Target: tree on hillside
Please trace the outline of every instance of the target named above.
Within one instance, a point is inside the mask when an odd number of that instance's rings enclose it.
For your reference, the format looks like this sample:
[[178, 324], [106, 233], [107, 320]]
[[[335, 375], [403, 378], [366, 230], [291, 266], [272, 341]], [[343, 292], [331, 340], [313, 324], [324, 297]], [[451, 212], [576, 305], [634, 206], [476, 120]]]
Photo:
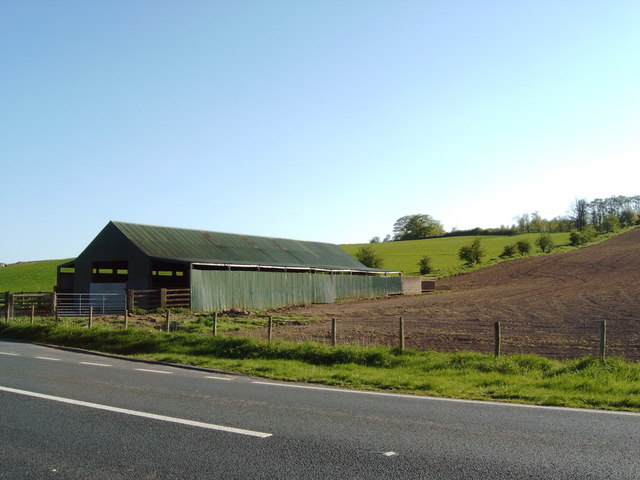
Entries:
[[458, 253], [459, 259], [463, 261], [468, 265], [472, 265], [481, 263], [483, 258], [486, 254], [486, 250], [481, 244], [481, 238], [478, 236], [468, 245], [461, 247]]
[[638, 222], [638, 213], [633, 211], [631, 208], [628, 208], [623, 211], [620, 216], [620, 223], [626, 227], [634, 225]]
[[419, 271], [421, 275], [426, 275], [431, 274], [433, 270], [431, 258], [429, 256], [425, 255], [420, 259], [418, 263]]
[[515, 245], [519, 254], [522, 256], [527, 255], [530, 253], [531, 249], [531, 245], [529, 241], [527, 240], [518, 240]]
[[507, 244], [509, 245], [505, 245], [502, 252], [499, 256], [501, 258], [511, 258], [515, 256], [518, 251], [517, 246], [514, 244]]
[[570, 232], [569, 240], [571, 246], [577, 246], [584, 245], [594, 240], [597, 235], [597, 231], [593, 225], [588, 225], [581, 231], [574, 230]]
[[517, 227], [518, 231], [523, 232], [527, 232], [527, 234], [530, 230], [530, 223], [531, 223], [529, 214], [528, 213], [524, 213], [524, 214], [514, 217], [517, 223]]
[[605, 233], [615, 232], [620, 229], [620, 222], [619, 217], [613, 214], [610, 214], [605, 216], [600, 226], [600, 230]]
[[549, 221], [548, 228], [548, 232], [566, 232], [571, 231], [574, 227], [574, 223], [572, 219], [568, 217], [564, 217], [560, 216], [561, 217], [556, 217]]
[[588, 224], [588, 219], [589, 205], [586, 200], [582, 199], [576, 199], [571, 207], [572, 219], [574, 221], [574, 225], [577, 230], [581, 230]]
[[373, 268], [382, 268], [383, 263], [383, 259], [376, 252], [372, 245], [368, 245], [360, 248], [356, 251], [355, 257], [358, 261], [368, 267]]
[[554, 242], [552, 237], [548, 234], [541, 234], [536, 240], [536, 244], [540, 249], [544, 253], [550, 253], [554, 246]]
[[412, 240], [423, 239], [431, 237], [444, 235], [445, 232], [442, 224], [429, 215], [425, 214], [416, 214], [414, 215], [409, 215], [399, 218], [395, 223], [393, 229], [394, 235], [393, 239], [397, 241], [402, 240]]
[[530, 229], [531, 232], [543, 232], [547, 230], [548, 221], [542, 218], [538, 211], [531, 214]]

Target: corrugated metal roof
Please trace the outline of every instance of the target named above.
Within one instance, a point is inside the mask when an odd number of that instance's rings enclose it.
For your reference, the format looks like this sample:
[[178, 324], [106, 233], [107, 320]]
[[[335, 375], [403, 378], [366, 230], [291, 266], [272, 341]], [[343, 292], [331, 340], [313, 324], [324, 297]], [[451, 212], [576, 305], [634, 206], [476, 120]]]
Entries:
[[231, 265], [253, 265], [283, 267], [297, 267], [333, 270], [348, 270], [374, 272], [386, 272], [382, 270], [368, 268], [353, 258], [337, 245], [324, 243], [196, 230], [169, 227], [142, 225], [113, 221], [112, 224], [146, 255], [153, 258], [180, 262]]

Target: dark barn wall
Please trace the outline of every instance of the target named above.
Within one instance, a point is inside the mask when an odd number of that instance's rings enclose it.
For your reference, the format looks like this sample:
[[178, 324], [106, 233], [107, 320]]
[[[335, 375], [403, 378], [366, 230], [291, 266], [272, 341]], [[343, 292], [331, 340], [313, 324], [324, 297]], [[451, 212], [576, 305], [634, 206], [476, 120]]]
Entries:
[[128, 265], [128, 274], [127, 289], [150, 289], [151, 261], [113, 225], [109, 223], [75, 261], [75, 276], [74, 289], [76, 293], [89, 293], [92, 277], [92, 266], [94, 262], [118, 262], [125, 261]]

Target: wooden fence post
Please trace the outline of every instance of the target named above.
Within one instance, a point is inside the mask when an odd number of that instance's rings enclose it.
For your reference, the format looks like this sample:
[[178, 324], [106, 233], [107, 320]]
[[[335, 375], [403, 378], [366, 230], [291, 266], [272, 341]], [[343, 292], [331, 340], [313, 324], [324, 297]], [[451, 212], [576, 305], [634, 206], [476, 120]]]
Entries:
[[170, 330], [170, 312], [171, 311], [167, 310], [166, 315], [166, 331], [169, 332]]
[[606, 351], [606, 320], [601, 320], [600, 323], [600, 336], [599, 353], [599, 357], [601, 361], [605, 361]]
[[268, 341], [270, 342], [272, 341], [273, 325], [273, 318], [274, 317], [270, 316], [268, 318]]
[[218, 323], [218, 312], [214, 312], [213, 323], [213, 335], [216, 336], [217, 336]]
[[135, 292], [133, 289], [129, 289], [128, 291], [127, 289], [127, 306], [129, 310], [133, 310], [135, 307]]
[[495, 344], [494, 345], [494, 356], [499, 357], [501, 353], [501, 327], [500, 322], [495, 322], [494, 327]]
[[167, 306], [167, 289], [165, 288], [161, 288], [160, 291], [160, 308], [166, 308]]
[[32, 326], [34, 322], [35, 312], [35, 305], [32, 304], [31, 306], [30, 323]]
[[404, 318], [401, 316], [399, 320], [399, 347], [401, 351], [403, 351], [405, 347], [405, 329]]
[[57, 307], [57, 294], [56, 292], [52, 292], [51, 295], [51, 312], [49, 312], [53, 315], [55, 315]]
[[89, 309], [89, 318], [88, 327], [91, 328], [92, 328], [93, 320], [93, 306], [90, 306]]
[[128, 327], [128, 316], [129, 312], [128, 309], [125, 309], [124, 316], [124, 329], [127, 329]]
[[7, 294], [6, 309], [6, 319], [7, 323], [12, 319], [13, 315], [12, 308], [13, 310], [13, 296], [12, 292]]
[[337, 320], [336, 318], [332, 318], [332, 329], [331, 331], [332, 345], [335, 346], [337, 345]]

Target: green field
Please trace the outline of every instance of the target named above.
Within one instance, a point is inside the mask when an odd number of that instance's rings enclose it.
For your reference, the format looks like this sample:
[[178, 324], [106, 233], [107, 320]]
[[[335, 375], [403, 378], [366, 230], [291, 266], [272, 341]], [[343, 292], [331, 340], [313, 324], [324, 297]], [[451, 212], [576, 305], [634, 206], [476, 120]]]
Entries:
[[[476, 237], [466, 236], [460, 237], [443, 237], [420, 240], [378, 243], [374, 244], [350, 244], [341, 246], [347, 253], [354, 255], [359, 248], [368, 245], [372, 245], [377, 253], [383, 258], [383, 269], [401, 271], [406, 275], [419, 275], [418, 262], [424, 256], [430, 256], [435, 270], [434, 275], [440, 278], [471, 270], [458, 258], [458, 252], [461, 247], [470, 243]], [[508, 236], [482, 236], [482, 245], [487, 249], [487, 254], [481, 267], [500, 261], [499, 256], [506, 245], [522, 240], [528, 240], [531, 244], [533, 254], [539, 253], [535, 243], [540, 234], [535, 233]], [[569, 233], [550, 233], [557, 247], [554, 252], [561, 251], [569, 248]]]
[[50, 260], [10, 265], [6, 267], [0, 268], [0, 292], [52, 292], [57, 280], [57, 265], [69, 261], [68, 260]]

